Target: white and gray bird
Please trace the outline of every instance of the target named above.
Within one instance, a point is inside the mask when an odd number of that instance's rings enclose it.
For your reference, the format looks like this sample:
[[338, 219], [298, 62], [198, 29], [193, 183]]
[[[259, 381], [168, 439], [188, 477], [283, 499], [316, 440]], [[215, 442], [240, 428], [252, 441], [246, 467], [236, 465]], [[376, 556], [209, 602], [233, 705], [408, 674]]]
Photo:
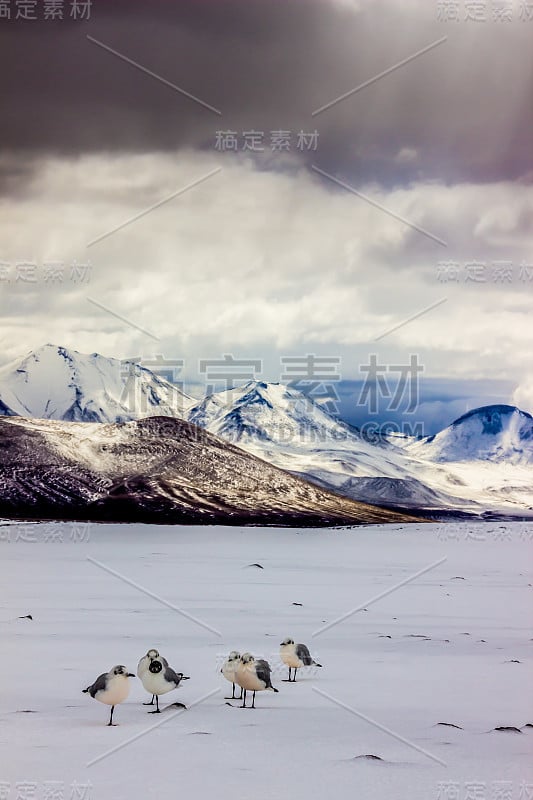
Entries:
[[244, 653], [240, 658], [235, 669], [235, 682], [244, 689], [243, 696], [243, 704], [239, 707], [246, 708], [246, 696], [248, 691], [252, 691], [253, 695], [251, 708], [255, 708], [255, 695], [257, 691], [269, 690], [278, 693], [278, 689], [274, 688], [271, 682], [271, 668], [267, 661], [263, 659], [255, 659], [253, 655], [249, 653]]
[[[164, 668], [168, 666], [168, 661], [164, 657], [160, 655], [157, 649], [153, 648], [148, 650], [147, 654], [140, 659], [137, 669], [137, 675], [141, 680], [144, 672], [148, 671], [151, 660], [155, 658], [159, 658], [163, 664]], [[142, 704], [145, 705], [153, 705], [155, 700], [155, 695], [152, 694], [151, 701]]]
[[108, 673], [103, 673], [95, 680], [93, 684], [84, 689], [82, 693], [89, 693], [91, 697], [103, 703], [111, 706], [110, 718], [107, 726], [113, 726], [113, 714], [115, 706], [123, 702], [128, 696], [130, 688], [129, 678], [136, 676], [128, 672], [126, 667], [122, 665], [117, 665], [111, 669]]
[[[160, 713], [159, 704], [158, 697], [179, 687], [182, 680], [190, 679], [182, 673], [177, 673], [169, 666], [164, 664], [162, 659], [153, 657], [150, 661], [148, 668], [142, 675], [141, 678], [144, 688], [156, 698], [156, 710], [148, 713]], [[177, 703], [173, 705], [185, 708], [182, 703]]]
[[[289, 668], [289, 678], [283, 680], [286, 682], [296, 682], [296, 669], [306, 666], [310, 666], [323, 667], [312, 658], [308, 648], [305, 644], [296, 644], [292, 638], [288, 637], [280, 645], [280, 658]], [[291, 670], [294, 669], [294, 676], [291, 681]]]
[[[224, 699], [235, 699], [235, 672], [237, 664], [241, 657], [239, 652], [234, 650], [229, 655], [222, 666], [221, 670], [220, 670], [226, 680], [232, 683], [232, 696]], [[242, 699], [242, 694], [243, 690], [241, 686], [241, 694], [239, 699]]]

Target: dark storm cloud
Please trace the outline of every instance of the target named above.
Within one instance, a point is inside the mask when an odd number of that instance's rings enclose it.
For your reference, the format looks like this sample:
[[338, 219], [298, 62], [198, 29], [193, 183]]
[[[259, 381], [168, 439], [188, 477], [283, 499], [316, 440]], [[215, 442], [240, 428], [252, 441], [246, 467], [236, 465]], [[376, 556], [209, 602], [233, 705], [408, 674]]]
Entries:
[[[496, 380], [440, 379], [422, 377], [418, 386], [418, 403], [415, 411], [408, 412], [408, 391], [402, 398], [397, 408], [391, 410], [390, 398], [381, 395], [378, 388], [374, 393], [378, 407], [375, 413], [370, 413], [368, 399], [365, 400], [363, 381], [342, 381], [336, 386], [339, 398], [338, 408], [341, 417], [351, 424], [370, 432], [391, 430], [409, 435], [432, 435], [443, 429], [468, 410], [492, 404], [509, 402], [514, 387], [512, 381]], [[391, 393], [395, 394], [398, 386], [390, 385]]]
[[[90, 21], [22, 22], [0, 20], [0, 92], [3, 98], [1, 143], [12, 162], [24, 154], [74, 154], [95, 151], [170, 151], [185, 147], [213, 149], [217, 129], [320, 130], [319, 152], [305, 155], [326, 169], [358, 182], [372, 180], [392, 185], [420, 179], [489, 181], [520, 178], [533, 172], [531, 149], [533, 69], [533, 22], [446, 25], [437, 21], [437, 3], [430, 0], [407, 3], [384, 0], [347, 4], [328, 1], [206, 0], [183, 2], [94, 1]], [[447, 42], [313, 118], [311, 112], [447, 34]], [[220, 117], [87, 40], [87, 33], [223, 112]]]

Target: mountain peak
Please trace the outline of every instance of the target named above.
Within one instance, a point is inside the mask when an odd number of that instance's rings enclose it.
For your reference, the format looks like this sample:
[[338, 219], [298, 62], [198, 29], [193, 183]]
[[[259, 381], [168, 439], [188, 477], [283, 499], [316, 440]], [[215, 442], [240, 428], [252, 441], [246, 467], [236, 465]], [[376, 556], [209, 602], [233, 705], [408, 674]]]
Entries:
[[533, 416], [514, 406], [502, 404], [495, 404], [470, 410], [457, 419], [441, 432], [424, 440], [409, 448], [409, 452], [438, 461], [467, 461], [482, 460], [499, 462], [504, 461], [514, 464], [533, 464]]
[[515, 406], [503, 404], [494, 404], [470, 410], [454, 421], [451, 425], [457, 426], [469, 419], [478, 418], [483, 422], [484, 428], [484, 432], [491, 433], [498, 433], [503, 423], [503, 418], [513, 414], [517, 414], [527, 419], [533, 420], [531, 415]]
[[186, 395], [177, 387], [141, 365], [93, 353], [89, 355], [58, 345], [48, 343], [31, 352], [20, 361], [10, 365], [0, 371], [0, 413], [7, 416], [21, 416], [48, 419], [89, 422], [118, 422], [132, 420], [154, 415], [183, 417], [186, 411], [194, 404], [194, 400]]
[[308, 396], [292, 387], [279, 383], [271, 383], [263, 381], [251, 381], [241, 387], [209, 395], [193, 408], [189, 416], [190, 421], [232, 441], [253, 440], [264, 442], [292, 442], [310, 439], [316, 441], [352, 437], [356, 438], [355, 434], [349, 434], [347, 426], [336, 420]]

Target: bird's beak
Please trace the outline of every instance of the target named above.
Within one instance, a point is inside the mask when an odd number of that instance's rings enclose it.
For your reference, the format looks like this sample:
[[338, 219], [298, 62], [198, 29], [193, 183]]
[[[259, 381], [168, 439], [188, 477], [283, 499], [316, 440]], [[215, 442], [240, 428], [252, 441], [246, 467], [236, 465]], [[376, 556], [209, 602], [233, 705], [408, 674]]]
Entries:
[[131, 673], [127, 673], [127, 677], [136, 677], [135, 675]]

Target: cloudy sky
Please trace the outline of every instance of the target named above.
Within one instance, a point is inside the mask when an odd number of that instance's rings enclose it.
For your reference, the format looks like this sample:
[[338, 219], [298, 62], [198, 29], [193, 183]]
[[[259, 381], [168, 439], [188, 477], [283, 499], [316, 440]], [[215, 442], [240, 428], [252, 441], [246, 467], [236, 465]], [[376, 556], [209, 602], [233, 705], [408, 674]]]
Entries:
[[89, 19], [71, 19], [71, 0], [64, 2], [64, 19], [44, 19], [44, 0], [36, 0], [36, 20], [15, 19], [18, 2], [12, 0], [11, 19], [0, 19], [1, 152], [0, 157], [0, 365], [48, 342], [108, 356], [183, 359], [185, 380], [202, 385], [197, 362], [226, 355], [263, 362], [255, 377], [280, 380], [280, 358], [315, 354], [339, 359], [343, 415], [360, 423], [370, 409], [359, 398], [366, 367], [374, 354], [386, 378], [395, 381], [413, 354], [422, 368], [418, 416], [433, 430], [470, 408], [490, 402], [513, 402], [533, 413], [532, 307], [533, 287], [533, 4], [521, 0], [445, 3], [434, 0], [150, 0], [93, 0]]

